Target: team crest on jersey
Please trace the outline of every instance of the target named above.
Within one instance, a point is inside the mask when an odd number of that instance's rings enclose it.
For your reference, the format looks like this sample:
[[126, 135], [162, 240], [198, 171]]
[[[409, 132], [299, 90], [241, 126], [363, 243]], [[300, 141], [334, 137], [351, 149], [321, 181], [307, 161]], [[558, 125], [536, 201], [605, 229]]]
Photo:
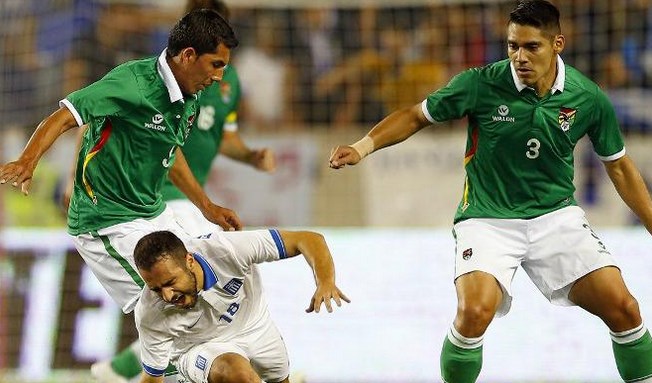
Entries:
[[576, 109], [561, 107], [559, 114], [558, 121], [563, 132], [567, 132], [575, 121]]
[[187, 138], [190, 132], [191, 128], [196, 116], [196, 114], [193, 114], [188, 117], [187, 122], [186, 128], [184, 134], [184, 139], [188, 139]]
[[233, 278], [235, 279], [231, 279], [224, 287], [224, 290], [228, 292], [229, 294], [234, 295], [238, 292], [237, 291], [242, 287], [243, 281], [238, 279]]
[[472, 248], [468, 248], [462, 252], [462, 257], [464, 260], [468, 260], [472, 257], [473, 253]]
[[195, 364], [195, 366], [199, 369], [203, 371], [206, 369], [207, 365], [207, 359], [200, 355], [198, 355]]
[[224, 82], [220, 82], [219, 87], [220, 87], [221, 99], [225, 104], [230, 102], [232, 98], [232, 91], [231, 84], [227, 82], [223, 81]]

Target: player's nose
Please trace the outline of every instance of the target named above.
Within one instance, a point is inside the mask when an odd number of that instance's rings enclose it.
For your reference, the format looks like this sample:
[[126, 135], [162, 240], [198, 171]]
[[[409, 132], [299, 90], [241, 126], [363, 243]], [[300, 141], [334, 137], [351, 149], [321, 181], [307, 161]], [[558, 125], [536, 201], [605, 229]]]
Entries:
[[174, 296], [174, 293], [172, 288], [163, 288], [161, 291], [161, 295], [163, 299], [164, 300], [169, 303], [171, 303]]

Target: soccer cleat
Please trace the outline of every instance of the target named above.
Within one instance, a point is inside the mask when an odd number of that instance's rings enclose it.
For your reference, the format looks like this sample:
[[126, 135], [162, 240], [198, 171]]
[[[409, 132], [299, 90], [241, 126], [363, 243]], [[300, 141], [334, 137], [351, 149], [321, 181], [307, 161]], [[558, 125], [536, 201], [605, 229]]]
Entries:
[[112, 369], [110, 361], [100, 361], [92, 364], [90, 369], [92, 377], [99, 383], [129, 383], [127, 379], [119, 375]]

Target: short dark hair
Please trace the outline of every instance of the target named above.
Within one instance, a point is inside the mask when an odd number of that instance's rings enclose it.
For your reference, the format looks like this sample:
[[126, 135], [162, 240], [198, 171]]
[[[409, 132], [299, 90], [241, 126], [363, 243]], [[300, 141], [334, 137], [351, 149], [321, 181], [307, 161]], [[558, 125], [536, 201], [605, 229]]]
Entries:
[[510, 14], [509, 23], [514, 23], [519, 25], [530, 26], [543, 30], [554, 36], [561, 33], [560, 21], [560, 12], [555, 6], [548, 1], [544, 0], [520, 0]]
[[176, 235], [169, 231], [155, 231], [144, 236], [138, 241], [134, 250], [134, 259], [136, 266], [139, 270], [144, 270], [149, 271], [158, 262], [162, 259], [168, 257], [181, 262], [187, 253], [187, 251], [182, 241]]
[[219, 44], [224, 44], [227, 48], [232, 49], [238, 46], [239, 42], [232, 28], [228, 22], [214, 10], [206, 9], [198, 9], [190, 12], [177, 22], [171, 31], [168, 40], [167, 53], [171, 56], [175, 56], [180, 53], [184, 48], [193, 47], [198, 55], [215, 52]]
[[188, 0], [186, 4], [186, 13], [190, 12], [196, 9], [200, 9], [202, 8], [215, 10], [217, 12], [224, 18], [228, 20], [230, 18], [230, 14], [229, 10], [224, 1], [220, 0]]

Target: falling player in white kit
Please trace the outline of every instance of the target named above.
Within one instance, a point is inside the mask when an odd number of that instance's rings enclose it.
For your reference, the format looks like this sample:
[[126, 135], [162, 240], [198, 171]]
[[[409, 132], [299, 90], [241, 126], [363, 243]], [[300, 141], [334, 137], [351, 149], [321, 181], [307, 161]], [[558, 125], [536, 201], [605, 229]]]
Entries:
[[269, 314], [256, 264], [285, 259], [302, 253], [312, 269], [317, 287], [305, 312], [319, 312], [322, 302], [331, 313], [331, 299], [340, 307], [342, 301], [351, 302], [335, 284], [334, 265], [327, 245], [322, 235], [308, 231], [280, 231], [272, 229], [240, 232], [215, 232], [200, 238], [186, 241], [187, 246], [197, 251], [191, 254], [178, 237], [168, 231], [160, 231], [147, 234], [137, 244], [134, 253], [135, 263], [146, 284], [135, 310], [135, 318], [141, 344], [141, 356], [144, 370], [141, 383], [162, 383], [166, 367], [171, 362], [185, 379], [193, 383], [237, 382], [289, 382], [289, 361], [284, 342]]

